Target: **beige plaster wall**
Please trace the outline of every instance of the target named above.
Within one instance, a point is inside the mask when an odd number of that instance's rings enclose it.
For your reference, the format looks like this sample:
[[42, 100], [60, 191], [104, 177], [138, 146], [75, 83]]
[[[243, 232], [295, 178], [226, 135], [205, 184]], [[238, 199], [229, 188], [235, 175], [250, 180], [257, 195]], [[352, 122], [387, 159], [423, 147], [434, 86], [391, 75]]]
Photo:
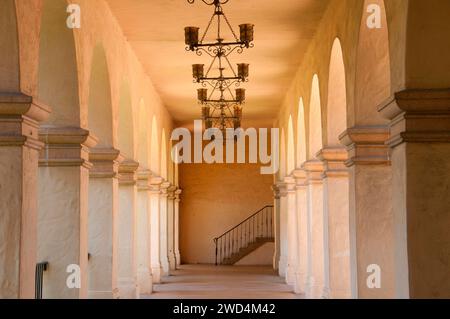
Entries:
[[273, 193], [271, 189], [273, 182], [272, 175], [260, 175], [260, 164], [181, 164], [180, 169], [180, 184], [183, 191], [180, 206], [180, 249], [183, 263], [214, 263], [215, 253], [213, 239], [227, 231], [265, 206], [273, 204]]

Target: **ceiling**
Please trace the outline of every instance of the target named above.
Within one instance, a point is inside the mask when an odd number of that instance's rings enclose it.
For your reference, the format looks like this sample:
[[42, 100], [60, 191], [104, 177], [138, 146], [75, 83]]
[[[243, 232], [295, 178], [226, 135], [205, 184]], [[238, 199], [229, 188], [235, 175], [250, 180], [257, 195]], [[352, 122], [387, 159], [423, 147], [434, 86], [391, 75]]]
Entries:
[[[247, 90], [247, 100], [243, 114], [244, 120], [252, 120], [273, 119], [277, 113], [287, 89], [295, 74], [327, 6], [329, 0], [231, 0], [223, 8], [235, 31], [238, 35], [238, 25], [244, 23], [255, 23], [255, 48], [244, 51], [242, 55], [236, 54], [230, 56], [231, 63], [250, 63], [250, 82], [243, 85]], [[185, 52], [184, 37], [184, 26], [197, 26], [201, 28], [200, 33], [204, 31], [213, 13], [213, 7], [205, 5], [201, 0], [196, 0], [192, 6], [185, 0], [107, 0], [125, 35], [153, 82], [163, 101], [176, 122], [185, 123], [200, 118], [200, 108], [196, 99], [196, 90], [199, 86], [194, 84], [191, 73], [191, 64], [198, 63], [209, 65], [211, 59], [205, 55], [198, 57], [194, 52]]]

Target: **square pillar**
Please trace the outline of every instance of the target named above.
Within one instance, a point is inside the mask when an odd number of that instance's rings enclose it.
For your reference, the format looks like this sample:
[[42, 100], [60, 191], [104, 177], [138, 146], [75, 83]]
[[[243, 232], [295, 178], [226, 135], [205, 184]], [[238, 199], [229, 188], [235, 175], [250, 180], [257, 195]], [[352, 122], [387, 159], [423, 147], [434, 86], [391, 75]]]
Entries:
[[348, 154], [345, 148], [341, 147], [335, 148], [324, 148], [317, 157], [324, 163], [324, 172], [323, 176], [324, 186], [324, 212], [325, 222], [328, 230], [325, 234], [325, 239], [328, 246], [328, 253], [325, 254], [326, 257], [325, 286], [329, 293], [329, 297], [333, 299], [347, 299], [351, 298], [350, 245], [349, 195], [349, 177], [348, 168], [344, 165], [348, 158]]
[[179, 209], [181, 200], [181, 196], [182, 190], [178, 188], [175, 192], [174, 213], [174, 242], [175, 248], [174, 246], [176, 262], [176, 267], [180, 266], [181, 264], [181, 257], [179, 247], [180, 222], [179, 213]]
[[39, 133], [41, 141], [46, 143], [45, 148], [40, 152], [39, 169], [38, 214], [38, 260], [48, 262], [49, 265], [44, 277], [43, 296], [50, 299], [86, 299], [88, 295], [88, 200], [89, 170], [93, 167], [89, 160], [89, 149], [96, 145], [96, 139], [90, 136], [88, 131], [80, 128], [48, 126], [42, 126]]
[[287, 221], [287, 189], [285, 183], [278, 183], [278, 187], [280, 191], [280, 227], [279, 225], [280, 233], [280, 258], [278, 263], [280, 268], [278, 269], [280, 277], [287, 278], [288, 254], [288, 244]]
[[[389, 157], [389, 150], [385, 143], [389, 137], [389, 130], [387, 126], [352, 127], [340, 136], [341, 143], [347, 146], [349, 154], [349, 159], [346, 163], [350, 174], [349, 188], [350, 228], [350, 245], [352, 288], [352, 292], [358, 294], [351, 297], [360, 299], [387, 298], [395, 298], [394, 257], [394, 247], [395, 243], [394, 230], [394, 217], [392, 203], [393, 192], [392, 187], [392, 169]], [[381, 271], [381, 286], [367, 285], [374, 268]]]
[[0, 197], [0, 288], [0, 299], [33, 299], [35, 295], [35, 272], [37, 260], [36, 244], [37, 240], [37, 193], [38, 185], [37, 181], [39, 152], [45, 145], [38, 139], [39, 123], [47, 118], [50, 111], [48, 107], [34, 103], [31, 97], [20, 94], [0, 93]]
[[168, 255], [168, 211], [168, 190], [170, 186], [170, 182], [164, 182], [161, 184], [160, 203], [160, 260], [161, 266], [163, 273], [163, 275], [168, 276], [170, 272], [170, 269]]
[[118, 279], [118, 234], [119, 194], [118, 174], [120, 162], [123, 160], [119, 151], [111, 148], [94, 148], [90, 150], [89, 158], [94, 167], [90, 170], [89, 181], [89, 191], [88, 242], [90, 258], [89, 261], [89, 299], [115, 299], [119, 298]]
[[311, 243], [311, 234], [309, 230], [309, 226], [310, 222], [309, 218], [307, 202], [307, 196], [306, 173], [304, 170], [295, 170], [293, 174], [296, 182], [297, 224], [297, 239], [298, 245], [297, 249], [298, 263], [295, 275], [295, 282], [294, 289], [295, 293], [306, 295], [309, 284], [310, 272], [311, 270], [309, 266], [311, 262], [311, 251], [310, 247]]
[[288, 262], [286, 276], [286, 280], [287, 284], [294, 286], [295, 284], [295, 274], [297, 270], [298, 264], [298, 238], [297, 234], [298, 232], [296, 198], [296, 188], [295, 179], [292, 177], [286, 177], [285, 180], [287, 195], [287, 235], [288, 257]]
[[151, 267], [152, 273], [153, 283], [161, 283], [161, 276], [162, 272], [160, 260], [160, 201], [161, 185], [163, 181], [162, 177], [152, 176], [150, 179], [150, 195], [149, 199], [150, 205], [150, 234], [151, 238], [150, 242], [151, 246]]
[[175, 186], [171, 186], [168, 190], [168, 209], [167, 213], [168, 237], [168, 257], [170, 270], [176, 270], [176, 265], [175, 244], [175, 223], [174, 225], [175, 219], [174, 215], [175, 211], [175, 192], [177, 188]]
[[449, 194], [450, 184], [450, 89], [440, 90], [408, 90], [397, 93], [394, 98], [379, 109], [382, 115], [391, 121], [390, 128], [391, 137], [387, 142], [390, 148], [393, 171], [393, 193], [395, 244], [390, 246], [395, 248], [396, 298], [450, 298], [450, 198]]
[[137, 188], [136, 184], [137, 180], [136, 172], [139, 166], [138, 163], [132, 160], [125, 160], [120, 164], [119, 171], [119, 264], [118, 262], [119, 289], [120, 299], [138, 299], [140, 294], [137, 274], [137, 193]]
[[138, 242], [137, 240], [138, 258], [138, 279], [140, 291], [141, 294], [148, 295], [152, 293], [153, 289], [153, 282], [151, 270], [150, 241], [150, 206], [149, 197], [151, 172], [148, 170], [143, 170], [137, 172], [137, 191], [138, 189], [137, 198], [137, 204], [138, 208], [137, 210], [138, 218], [137, 234]]
[[274, 184], [276, 185], [271, 186], [274, 193], [274, 208], [273, 212], [274, 216], [273, 215], [274, 227], [274, 232], [275, 246], [273, 260], [273, 266], [274, 270], [278, 270], [279, 268], [280, 252], [280, 191], [278, 185]]
[[307, 194], [309, 227], [308, 231], [311, 235], [310, 256], [310, 264], [308, 265], [310, 277], [308, 281], [308, 286], [306, 290], [306, 297], [315, 299], [326, 298], [327, 294], [325, 284], [326, 272], [325, 262], [327, 247], [325, 240], [326, 227], [323, 208], [323, 180], [322, 176], [324, 168], [322, 162], [317, 160], [310, 160], [303, 165], [307, 175]]

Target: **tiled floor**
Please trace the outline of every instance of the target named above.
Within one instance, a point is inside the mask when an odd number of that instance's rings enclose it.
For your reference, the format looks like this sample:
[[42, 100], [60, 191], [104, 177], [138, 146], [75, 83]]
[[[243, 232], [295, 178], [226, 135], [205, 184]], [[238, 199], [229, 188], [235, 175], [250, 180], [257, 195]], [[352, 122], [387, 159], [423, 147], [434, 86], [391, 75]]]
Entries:
[[283, 279], [277, 276], [276, 272], [269, 267], [240, 267], [236, 266], [226, 267], [220, 267], [201, 265], [185, 265], [168, 277], [164, 277], [162, 284], [154, 285], [154, 295], [144, 297], [144, 299], [300, 299], [301, 296], [296, 295], [292, 292], [292, 288], [286, 284]]

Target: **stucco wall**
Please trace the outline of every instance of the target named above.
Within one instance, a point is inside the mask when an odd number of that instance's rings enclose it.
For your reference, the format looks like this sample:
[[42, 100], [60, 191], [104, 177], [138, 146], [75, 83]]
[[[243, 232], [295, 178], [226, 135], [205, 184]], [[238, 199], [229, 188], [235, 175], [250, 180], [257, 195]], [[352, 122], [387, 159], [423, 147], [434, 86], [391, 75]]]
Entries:
[[273, 194], [271, 188], [274, 178], [270, 175], [260, 175], [260, 165], [254, 164], [181, 164], [180, 169], [180, 181], [183, 191], [180, 209], [180, 248], [183, 263], [214, 263], [215, 252], [213, 238], [219, 236], [265, 206], [273, 203]]

